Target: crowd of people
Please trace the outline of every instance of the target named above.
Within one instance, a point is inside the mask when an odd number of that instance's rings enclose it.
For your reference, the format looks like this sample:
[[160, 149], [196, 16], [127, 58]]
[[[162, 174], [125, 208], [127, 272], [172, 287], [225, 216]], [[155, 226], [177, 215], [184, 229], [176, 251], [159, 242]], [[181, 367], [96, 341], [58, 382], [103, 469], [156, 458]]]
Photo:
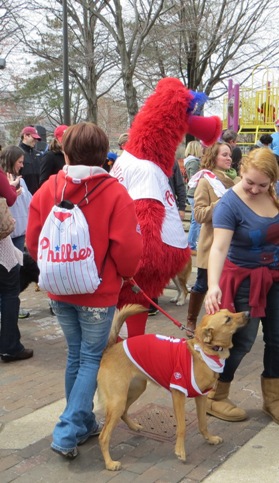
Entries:
[[[78, 455], [77, 446], [101, 432], [102, 424], [96, 420], [92, 403], [96, 389], [98, 370], [103, 351], [106, 346], [113, 316], [123, 280], [134, 276], [142, 253], [142, 243], [134, 203], [127, 191], [110, 173], [119, 154], [109, 150], [109, 141], [105, 133], [93, 123], [83, 122], [73, 126], [57, 125], [47, 151], [42, 155], [35, 147], [41, 136], [33, 126], [24, 127], [21, 132], [19, 146], [9, 145], [0, 152], [0, 196], [5, 198], [15, 221], [15, 227], [11, 235], [0, 241], [0, 292], [1, 314], [0, 353], [3, 362], [19, 361], [33, 357], [33, 350], [25, 348], [21, 341], [18, 319], [30, 316], [20, 310], [20, 295], [19, 272], [25, 248], [36, 261], [40, 233], [53, 205], [70, 201], [79, 206], [87, 220], [97, 268], [102, 274], [100, 287], [93, 293], [61, 295], [49, 294], [51, 308], [63, 330], [68, 348], [68, 356], [65, 374], [66, 407], [53, 431], [52, 450], [71, 460]], [[241, 421], [247, 417], [246, 412], [229, 400], [230, 387], [240, 363], [253, 346], [261, 321], [263, 332], [264, 349], [263, 370], [261, 377], [264, 409], [279, 425], [279, 203], [278, 199], [279, 123], [277, 119], [274, 134], [262, 136], [256, 146], [246, 155], [237, 145], [237, 133], [231, 130], [223, 132], [221, 139], [208, 148], [198, 140], [190, 141], [186, 147], [184, 163], [187, 179], [186, 187], [176, 160], [169, 182], [182, 223], [185, 216], [186, 201], [191, 207], [191, 217], [188, 240], [192, 256], [196, 256], [197, 276], [190, 293], [187, 315], [186, 337], [193, 337], [203, 303], [209, 315], [225, 307], [233, 311], [250, 311], [251, 317], [250, 323], [235, 334], [229, 358], [215, 388], [208, 395], [207, 412], [215, 417], [229, 421]], [[125, 132], [118, 139], [119, 150], [124, 151], [129, 138]]]

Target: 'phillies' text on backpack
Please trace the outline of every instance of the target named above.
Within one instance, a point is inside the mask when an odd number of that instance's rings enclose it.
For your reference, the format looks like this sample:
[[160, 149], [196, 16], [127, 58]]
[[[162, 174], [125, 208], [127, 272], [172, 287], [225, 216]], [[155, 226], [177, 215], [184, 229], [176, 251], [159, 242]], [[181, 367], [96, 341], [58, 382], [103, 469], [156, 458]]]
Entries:
[[94, 293], [101, 282], [94, 259], [94, 251], [90, 239], [89, 229], [86, 219], [79, 206], [106, 178], [103, 179], [76, 204], [66, 200], [62, 200], [58, 205], [54, 205], [45, 221], [40, 234], [38, 248], [39, 283], [40, 288], [57, 295], [62, 295]]

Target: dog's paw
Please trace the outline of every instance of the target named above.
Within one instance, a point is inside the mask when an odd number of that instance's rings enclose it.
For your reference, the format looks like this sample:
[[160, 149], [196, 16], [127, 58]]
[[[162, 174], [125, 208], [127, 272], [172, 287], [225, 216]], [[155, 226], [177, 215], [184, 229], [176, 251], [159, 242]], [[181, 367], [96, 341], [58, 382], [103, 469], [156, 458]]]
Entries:
[[185, 305], [186, 301], [186, 299], [179, 299], [176, 303], [177, 306], [181, 306]]
[[184, 461], [182, 462], [186, 462], [186, 456], [185, 447], [181, 447], [177, 446], [175, 448], [175, 454], [179, 460]]
[[138, 423], [134, 420], [130, 418], [127, 414], [124, 414], [122, 417], [122, 419], [129, 428], [130, 429], [134, 431], [138, 431], [142, 430], [142, 425]]
[[117, 461], [115, 461], [111, 460], [109, 463], [106, 463], [106, 469], [110, 471], [116, 471], [120, 470], [122, 466], [121, 467], [121, 462]]
[[170, 302], [173, 303], [177, 303], [178, 299], [177, 297], [174, 297], [170, 299]]
[[141, 431], [142, 429], [142, 425], [134, 421], [130, 420], [128, 425], [129, 429], [130, 429], [134, 431]]
[[223, 439], [221, 437], [212, 435], [209, 435], [207, 439], [209, 443], [210, 444], [215, 445], [219, 444], [223, 442]]

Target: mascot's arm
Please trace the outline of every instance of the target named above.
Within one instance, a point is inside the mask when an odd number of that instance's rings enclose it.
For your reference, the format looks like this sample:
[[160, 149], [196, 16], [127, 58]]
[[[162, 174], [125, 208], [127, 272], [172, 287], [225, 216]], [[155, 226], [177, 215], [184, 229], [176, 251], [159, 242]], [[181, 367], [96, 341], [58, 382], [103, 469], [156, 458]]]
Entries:
[[135, 208], [143, 239], [143, 253], [138, 267], [138, 271], [142, 270], [142, 266], [150, 272], [158, 271], [159, 266], [161, 271], [161, 260], [163, 256], [163, 244], [161, 236], [162, 226], [165, 215], [165, 208], [159, 201], [152, 199], [141, 199], [135, 201]]
[[[159, 293], [162, 289], [160, 283], [161, 273], [164, 269], [162, 265], [164, 254], [164, 246], [161, 237], [161, 231], [165, 213], [165, 208], [159, 201], [152, 199], [141, 199], [135, 201], [136, 212], [142, 235], [143, 243], [143, 253], [139, 263], [137, 273], [134, 278], [137, 284], [152, 297], [158, 295], [158, 284], [160, 284]], [[127, 281], [123, 286], [120, 293], [118, 303], [118, 308], [128, 303], [141, 303], [149, 307], [149, 303], [140, 294], [136, 294], [131, 290], [131, 286]]]

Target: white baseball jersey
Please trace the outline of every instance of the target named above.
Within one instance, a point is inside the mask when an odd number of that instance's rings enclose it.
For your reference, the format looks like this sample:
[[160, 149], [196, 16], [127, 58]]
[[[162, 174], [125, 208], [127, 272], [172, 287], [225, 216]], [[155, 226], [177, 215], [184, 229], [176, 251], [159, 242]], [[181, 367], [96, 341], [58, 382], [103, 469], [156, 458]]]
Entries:
[[179, 214], [174, 196], [167, 177], [159, 167], [151, 161], [138, 159], [126, 151], [117, 159], [109, 175], [117, 178], [119, 182], [125, 186], [133, 200], [146, 199], [154, 199], [162, 203], [165, 208], [165, 219], [164, 217], [161, 233], [162, 241], [168, 245], [183, 249], [187, 247], [188, 243], [187, 238]]

